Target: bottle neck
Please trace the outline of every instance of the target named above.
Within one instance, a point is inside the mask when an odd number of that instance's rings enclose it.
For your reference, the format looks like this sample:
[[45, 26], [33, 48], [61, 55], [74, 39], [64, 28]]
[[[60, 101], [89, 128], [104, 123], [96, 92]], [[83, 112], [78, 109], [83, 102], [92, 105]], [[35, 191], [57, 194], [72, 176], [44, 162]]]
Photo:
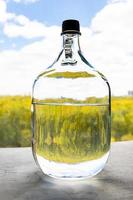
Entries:
[[79, 34], [64, 34], [63, 37], [63, 46], [64, 54], [65, 58], [63, 60], [63, 64], [68, 64], [66, 63], [73, 64], [77, 62], [76, 58], [76, 54], [80, 51]]

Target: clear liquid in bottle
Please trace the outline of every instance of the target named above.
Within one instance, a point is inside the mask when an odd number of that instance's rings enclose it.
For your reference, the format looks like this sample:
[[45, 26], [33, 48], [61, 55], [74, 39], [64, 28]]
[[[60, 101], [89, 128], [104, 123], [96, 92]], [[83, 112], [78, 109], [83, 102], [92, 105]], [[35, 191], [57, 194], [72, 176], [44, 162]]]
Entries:
[[36, 117], [34, 123], [35, 124], [34, 130], [35, 135], [34, 142], [34, 146], [36, 153], [36, 159], [38, 163], [42, 170], [50, 176], [58, 177], [63, 178], [67, 178], [74, 177], [72, 178], [87, 177], [92, 176], [92, 174], [97, 174], [103, 167], [107, 159], [109, 153], [110, 143], [110, 137], [107, 136], [110, 128], [109, 119], [108, 120], [109, 105], [105, 104], [72, 104], [46, 103], [42, 104], [34, 103], [34, 110]]

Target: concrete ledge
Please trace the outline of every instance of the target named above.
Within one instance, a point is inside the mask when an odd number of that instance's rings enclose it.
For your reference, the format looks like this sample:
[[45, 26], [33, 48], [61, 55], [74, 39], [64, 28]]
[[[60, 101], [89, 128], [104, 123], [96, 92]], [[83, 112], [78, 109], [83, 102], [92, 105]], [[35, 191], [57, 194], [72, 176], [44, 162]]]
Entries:
[[112, 144], [111, 152], [109, 160], [104, 170], [100, 174], [95, 177], [91, 179], [77, 182], [63, 181], [53, 179], [43, 175], [38, 168], [35, 163], [32, 156], [31, 148], [1, 148], [0, 151], [0, 200], [81, 200], [133, 200], [133, 141], [129, 142], [118, 142]]

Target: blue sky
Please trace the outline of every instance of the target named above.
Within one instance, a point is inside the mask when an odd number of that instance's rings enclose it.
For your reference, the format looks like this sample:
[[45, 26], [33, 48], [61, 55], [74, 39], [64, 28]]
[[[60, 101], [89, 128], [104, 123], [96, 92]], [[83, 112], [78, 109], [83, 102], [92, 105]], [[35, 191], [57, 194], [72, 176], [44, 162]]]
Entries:
[[0, 94], [30, 94], [34, 78], [47, 67], [52, 63], [56, 55], [58, 55], [61, 44], [61, 38], [60, 36], [62, 20], [70, 18], [74, 18], [80, 21], [82, 34], [81, 39], [81, 47], [84, 54], [88, 61], [107, 77], [110, 83], [112, 90], [112, 94], [117, 95], [127, 95], [129, 90], [133, 90], [133, 55], [133, 0], [0, 0], [0, 81]]
[[[22, 0], [21, 2], [17, 2], [13, 0], [8, 0], [7, 7], [7, 12], [11, 13], [15, 13], [17, 15], [23, 15], [30, 19], [31, 20], [36, 20], [43, 23], [48, 26], [55, 25], [61, 26], [62, 21], [66, 19], [71, 18], [78, 19], [80, 22], [82, 26], [89, 26], [93, 17], [95, 16], [97, 12], [103, 8], [106, 4], [108, 0], [39, 0], [34, 3], [27, 3]], [[0, 45], [0, 50], [8, 49], [12, 48], [17, 49], [23, 47], [23, 45], [31, 43], [35, 40], [34, 39], [30, 39], [28, 40], [22, 37], [12, 38], [10, 38], [6, 36], [0, 31], [0, 39], [5, 41]]]
[[92, 17], [94, 17], [96, 13], [104, 7], [107, 1], [108, 0], [40, 0], [35, 3], [27, 3], [29, 4], [17, 3], [15, 2], [10, 0], [8, 4], [8, 11], [13, 12], [17, 14], [23, 14], [32, 20], [37, 20], [45, 23], [48, 25], [52, 25], [57, 24], [55, 25], [60, 25], [63, 20], [69, 18], [74, 18], [79, 19], [83, 26], [88, 26], [91, 21]]

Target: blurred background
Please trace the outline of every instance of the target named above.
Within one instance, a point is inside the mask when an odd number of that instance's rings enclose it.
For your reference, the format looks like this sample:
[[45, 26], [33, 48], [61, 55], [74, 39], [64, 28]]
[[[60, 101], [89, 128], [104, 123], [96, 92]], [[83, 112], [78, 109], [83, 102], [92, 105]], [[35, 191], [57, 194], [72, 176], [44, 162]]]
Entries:
[[30, 109], [32, 84], [36, 76], [45, 70], [55, 59], [61, 49], [62, 39], [60, 36], [62, 21], [66, 19], [76, 19], [80, 21], [82, 34], [81, 41], [81, 47], [85, 56], [92, 65], [106, 76], [112, 88], [112, 141], [118, 141], [133, 140], [133, 19], [133, 0], [85, 0], [51, 0], [47, 1], [43, 0], [0, 0], [0, 147], [22, 147], [31, 145], [31, 131], [30, 120], [31, 116]]

